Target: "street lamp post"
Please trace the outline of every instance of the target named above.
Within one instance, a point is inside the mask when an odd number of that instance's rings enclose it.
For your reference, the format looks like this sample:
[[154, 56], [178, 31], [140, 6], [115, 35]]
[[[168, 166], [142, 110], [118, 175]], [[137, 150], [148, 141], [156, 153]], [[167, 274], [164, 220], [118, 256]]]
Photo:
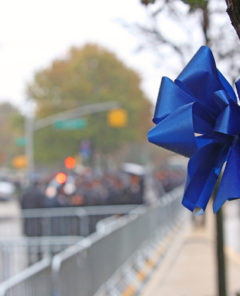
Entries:
[[32, 176], [34, 171], [34, 160], [33, 133], [33, 123], [34, 121], [32, 116], [25, 116], [25, 140], [26, 138], [25, 145], [25, 153], [27, 161], [27, 178], [29, 184], [32, 180]]
[[106, 111], [120, 107], [118, 102], [102, 102], [104, 103], [99, 103], [87, 105], [79, 107], [69, 110], [52, 115], [35, 121], [32, 115], [25, 117], [25, 135], [26, 141], [25, 150], [27, 161], [27, 174], [28, 182], [30, 183], [34, 174], [35, 169], [34, 166], [34, 132], [38, 130], [46, 127], [51, 125], [60, 120], [65, 120], [82, 117], [82, 116]]

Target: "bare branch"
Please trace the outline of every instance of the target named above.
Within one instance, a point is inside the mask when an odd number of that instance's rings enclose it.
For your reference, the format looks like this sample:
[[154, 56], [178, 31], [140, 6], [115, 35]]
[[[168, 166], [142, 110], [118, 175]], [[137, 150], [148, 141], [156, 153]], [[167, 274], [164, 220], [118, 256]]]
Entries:
[[155, 28], [151, 28], [151, 29], [138, 25], [138, 30], [139, 28], [140, 32], [146, 34], [148, 38], [149, 38], [155, 42], [156, 42], [159, 44], [163, 44], [168, 46], [174, 50], [178, 55], [183, 65], [186, 63], [184, 55], [184, 48], [183, 50], [182, 46], [179, 46], [171, 41], [172, 40], [167, 39], [160, 31]]

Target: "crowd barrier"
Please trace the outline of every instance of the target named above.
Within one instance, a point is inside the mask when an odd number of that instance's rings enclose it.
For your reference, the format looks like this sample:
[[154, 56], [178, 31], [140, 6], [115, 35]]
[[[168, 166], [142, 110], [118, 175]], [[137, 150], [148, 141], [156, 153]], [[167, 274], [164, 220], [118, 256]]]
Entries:
[[53, 257], [53, 256], [62, 251], [68, 247], [75, 244], [80, 241], [81, 237], [77, 236], [63, 236], [59, 237], [22, 237], [10, 239], [0, 239], [0, 282], [4, 281], [25, 269], [29, 266], [41, 260], [41, 259]]
[[[129, 212], [129, 214], [121, 217], [114, 223], [110, 223], [111, 227], [106, 227], [104, 231], [96, 232], [85, 238], [76, 244], [66, 249], [53, 257], [52, 262], [43, 262], [34, 269], [36, 270], [28, 269], [24, 271], [10, 280], [0, 285], [0, 296], [36, 296], [40, 295], [49, 296], [92, 296], [102, 287], [121, 265], [126, 264], [127, 260], [147, 241], [150, 241], [157, 233], [163, 238], [177, 222], [182, 208], [180, 204], [183, 188], [178, 188], [161, 198], [158, 204], [153, 207], [149, 208], [142, 206]], [[42, 291], [38, 289], [39, 285], [44, 286]], [[31, 290], [36, 283], [36, 290]], [[47, 278], [46, 286], [43, 282]]]
[[52, 292], [51, 267], [51, 259], [47, 258], [33, 265], [17, 275], [13, 277], [7, 281], [2, 283], [0, 286], [0, 296], [27, 296], [31, 295], [32, 296], [53, 296]]
[[24, 235], [29, 237], [52, 236], [86, 236], [95, 231], [95, 229], [97, 222], [107, 217], [114, 215], [121, 215], [129, 213], [133, 209], [137, 207], [137, 205], [124, 205], [120, 206], [101, 206], [79, 207], [58, 208], [40, 209], [33, 209], [23, 210], [19, 216], [0, 216], [0, 238], [16, 237], [20, 237]]

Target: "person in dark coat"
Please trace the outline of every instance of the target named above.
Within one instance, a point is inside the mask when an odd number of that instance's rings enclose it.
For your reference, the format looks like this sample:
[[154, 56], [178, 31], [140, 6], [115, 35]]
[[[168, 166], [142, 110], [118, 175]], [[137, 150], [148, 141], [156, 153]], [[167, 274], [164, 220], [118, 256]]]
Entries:
[[34, 183], [30, 184], [30, 186], [25, 189], [22, 195], [21, 200], [21, 208], [24, 209], [29, 209], [44, 208], [45, 202], [45, 196], [39, 187], [39, 184], [36, 180]]
[[[26, 188], [22, 195], [21, 200], [21, 206], [22, 210], [29, 209], [34, 209], [43, 208], [45, 203], [45, 196], [42, 192], [39, 187], [39, 183], [35, 182], [31, 184], [30, 185], [30, 186]], [[41, 218], [24, 218], [24, 234], [27, 236], [41, 236], [41, 221], [38, 220]]]
[[[30, 184], [30, 186], [26, 188], [22, 195], [21, 200], [21, 207], [23, 210], [30, 209], [34, 209], [43, 208], [44, 206], [46, 197], [45, 196], [40, 189], [39, 186], [38, 182], [33, 182], [35, 183]], [[23, 217], [23, 232], [26, 236], [31, 237], [37, 237], [42, 236], [42, 222], [40, 217]], [[42, 253], [39, 245], [37, 248], [34, 248], [30, 245], [29, 244], [27, 253], [28, 257], [28, 264], [30, 265], [42, 259]]]

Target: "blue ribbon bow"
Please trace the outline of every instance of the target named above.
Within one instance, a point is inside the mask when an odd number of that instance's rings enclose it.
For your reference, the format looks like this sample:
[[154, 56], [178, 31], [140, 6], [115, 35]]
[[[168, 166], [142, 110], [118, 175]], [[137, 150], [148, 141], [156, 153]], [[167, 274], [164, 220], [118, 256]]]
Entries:
[[[183, 200], [183, 205], [192, 211], [196, 208], [200, 208], [204, 211], [215, 187], [218, 178], [224, 164], [226, 164], [213, 206], [214, 213], [218, 211], [226, 200], [230, 200], [240, 198], [240, 107], [233, 89], [221, 73], [217, 68], [211, 50], [207, 47], [201, 47], [189, 63], [173, 83], [168, 77], [163, 77], [160, 88], [153, 121], [157, 125], [151, 129], [148, 134], [149, 141], [157, 145], [183, 155], [190, 158], [188, 165], [188, 171]], [[237, 80], [236, 86], [239, 96], [240, 92], [240, 80]]]

